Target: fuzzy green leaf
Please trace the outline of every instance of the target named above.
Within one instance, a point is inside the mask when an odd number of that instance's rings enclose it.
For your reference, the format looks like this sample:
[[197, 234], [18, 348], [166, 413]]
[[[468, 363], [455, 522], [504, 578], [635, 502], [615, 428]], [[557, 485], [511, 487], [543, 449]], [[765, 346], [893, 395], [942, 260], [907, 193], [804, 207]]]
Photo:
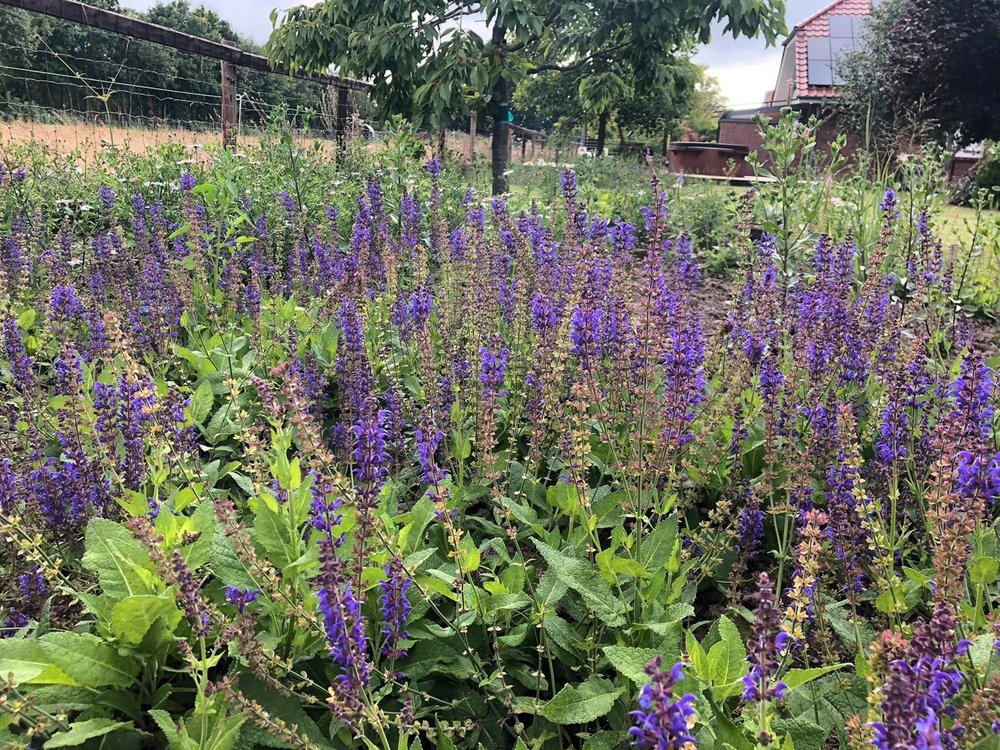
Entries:
[[85, 553], [82, 560], [84, 567], [97, 573], [100, 584], [106, 596], [115, 601], [119, 601], [129, 596], [155, 594], [158, 581], [147, 553], [138, 540], [123, 525], [101, 518], [93, 518], [88, 525], [85, 534]]
[[550, 571], [565, 585], [579, 594], [598, 618], [610, 627], [619, 627], [625, 624], [625, 605], [615, 596], [610, 587], [592, 568], [590, 563], [580, 559], [569, 557], [537, 539], [532, 539], [533, 542], [548, 565]]
[[645, 665], [661, 653], [655, 649], [620, 646], [608, 646], [603, 649], [606, 656], [614, 668], [621, 674], [639, 686], [643, 686], [649, 682], [649, 677], [645, 671]]
[[139, 663], [130, 657], [120, 655], [117, 650], [94, 635], [74, 632], [51, 632], [39, 639], [43, 652], [53, 663], [80, 684], [87, 687], [128, 687], [132, 684], [139, 670]]
[[827, 674], [841, 669], [850, 665], [843, 663], [820, 667], [805, 669], [790, 669], [781, 679], [787, 686], [791, 690], [808, 683]]
[[192, 395], [188, 411], [188, 415], [192, 423], [198, 425], [202, 425], [210, 412], [214, 403], [214, 394], [211, 382], [205, 379]]
[[56, 734], [44, 744], [45, 750], [56, 748], [71, 747], [80, 745], [93, 738], [100, 737], [124, 729], [132, 729], [134, 725], [130, 722], [121, 722], [106, 718], [95, 718], [84, 721], [73, 722], [68, 731]]
[[162, 617], [166, 617], [175, 626], [182, 616], [171, 599], [163, 595], [155, 596], [142, 595], [128, 597], [117, 603], [111, 613], [110, 621], [112, 633], [118, 640], [127, 645], [134, 646], [140, 643], [153, 624]]
[[617, 688], [610, 681], [592, 676], [586, 681], [578, 685], [568, 684], [540, 709], [539, 713], [548, 720], [560, 725], [573, 724], [581, 724], [596, 720], [609, 712], [613, 706], [615, 701], [623, 692], [623, 688]]

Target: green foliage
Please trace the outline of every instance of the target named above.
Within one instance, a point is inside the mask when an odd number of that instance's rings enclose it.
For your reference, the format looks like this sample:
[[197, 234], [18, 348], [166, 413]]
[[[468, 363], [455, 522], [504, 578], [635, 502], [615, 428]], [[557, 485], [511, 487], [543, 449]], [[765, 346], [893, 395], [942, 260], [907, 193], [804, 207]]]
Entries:
[[[965, 708], [998, 677], [989, 615], [1000, 596], [996, 524], [985, 504], [962, 535], [967, 555], [945, 570], [925, 507], [940, 490], [958, 504], [959, 483], [933, 484], [967, 442], [935, 453], [952, 418], [959, 362], [954, 303], [941, 288], [908, 277], [908, 243], [940, 220], [939, 153], [929, 152], [899, 168], [898, 217], [885, 218], [868, 172], [848, 176], [815, 154], [815, 125], [787, 113], [768, 130], [759, 173], [774, 179], [747, 193], [682, 181], [636, 187], [649, 169], [615, 159], [580, 162], [576, 194], [561, 197], [561, 174], [549, 166], [514, 174], [520, 189], [478, 218], [479, 201], [447, 159], [437, 182], [412, 157], [419, 144], [411, 124], [395, 119], [391, 143], [379, 154], [351, 151], [337, 169], [322, 154], [279, 133], [245, 159], [211, 150], [191, 192], [163, 188], [149, 240], [128, 206], [67, 214], [53, 202], [60, 193], [82, 202], [107, 175], [76, 174], [45, 152], [22, 148], [30, 175], [3, 185], [4, 273], [16, 244], [36, 254], [32, 273], [3, 289], [2, 432], [15, 460], [2, 464], [0, 520], [3, 616], [24, 605], [27, 620], [0, 638], [0, 742], [23, 747], [30, 731], [43, 746], [253, 750], [268, 747], [599, 749], [623, 746], [638, 696], [657, 667], [685, 663], [673, 697], [690, 694], [698, 715], [690, 729], [700, 748], [748, 750], [760, 744], [809, 750], [848, 745], [847, 726], [881, 718], [887, 654], [915, 642], [949, 582], [969, 652], [954, 659], [966, 675], [950, 705]], [[850, 352], [839, 348], [826, 381], [810, 367], [807, 317], [797, 300], [816, 283], [818, 238], [850, 233], [858, 247], [834, 288], [850, 317], [874, 279], [896, 278], [884, 294], [893, 316], [873, 325], [879, 336], [929, 329], [915, 361], [902, 345], [871, 350], [867, 376], [844, 375]], [[681, 238], [687, 231], [697, 263], [741, 270], [752, 290], [769, 289], [771, 307], [723, 308], [726, 322], [709, 333], [709, 296], [695, 296]], [[621, 360], [582, 354], [580, 316], [606, 271], [608, 287], [639, 337]], [[47, 523], [38, 471], [91, 466], [108, 501], [79, 522]], [[885, 465], [878, 456], [883, 414], [914, 360], [929, 381], [909, 413], [927, 452]], [[57, 375], [70, 346], [90, 352], [89, 322], [60, 322], [53, 288], [66, 282], [106, 316], [109, 345], [78, 363], [79, 381], [69, 386]], [[184, 303], [169, 336], [144, 338], [140, 304], [158, 248], [171, 248], [162, 268]], [[89, 285], [95, 239], [114, 231], [123, 250], [106, 265], [127, 279], [106, 311]], [[745, 677], [779, 632], [794, 633], [792, 647], [774, 648], [770, 684], [785, 683], [781, 700], [747, 700]], [[733, 337], [738, 326], [778, 329], [758, 357], [773, 357], [785, 384], [769, 395], [760, 366]], [[102, 392], [136, 384], [138, 450], [124, 429], [109, 439], [105, 423], [136, 412], [100, 406]], [[371, 667], [348, 706], [341, 647], [360, 630], [366, 639], [358, 657]], [[395, 575], [409, 581], [400, 640], [392, 645], [384, 603]], [[773, 575], [776, 625], [765, 634], [752, 581], [762, 569]], [[549, 339], [535, 326], [533, 303], [571, 285]], [[761, 282], [761, 248], [748, 237], [752, 225], [774, 233], [779, 272]], [[178, 177], [175, 153], [167, 151], [127, 163], [138, 175]], [[684, 333], [709, 352], [668, 372], [665, 363]], [[975, 273], [971, 255], [956, 256], [949, 293], [959, 300]], [[31, 360], [32, 390], [16, 384], [13, 329]], [[504, 382], [491, 390], [484, 352], [507, 346]], [[666, 381], [699, 369], [699, 400], [675, 406], [682, 389]], [[38, 571], [50, 591], [28, 602], [17, 580]], [[838, 415], [830, 434], [814, 432], [820, 404]], [[349, 594], [358, 604], [342, 626], [329, 611]], [[690, 433], [669, 442], [667, 414], [679, 414]], [[636, 234], [634, 248], [616, 250], [604, 231]], [[842, 471], [854, 471], [847, 503], [831, 485]], [[756, 502], [762, 529], [754, 541], [743, 514]], [[418, 325], [422, 289], [435, 293], [427, 320]], [[65, 224], [69, 261], [52, 254]], [[253, 284], [275, 267], [253, 310]], [[138, 479], [125, 470], [130, 449], [139, 455]], [[685, 318], [705, 326], [706, 336], [676, 326]], [[31, 232], [7, 217], [33, 216]], [[845, 568], [863, 570], [863, 591]], [[990, 727], [972, 716], [970, 735]]]
[[[22, 76], [0, 75], [0, 98], [6, 111], [26, 117], [39, 116], [52, 117], [48, 110], [71, 111], [107, 119], [107, 115], [157, 121], [190, 121], [217, 122], [221, 83], [217, 61], [182, 53], [156, 44], [137, 41], [26, 11], [0, 8], [0, 26], [11, 31], [11, 42], [0, 49], [0, 65], [29, 72]], [[119, 12], [130, 13], [146, 21], [214, 41], [231, 41], [243, 50], [260, 53], [260, 46], [236, 33], [232, 26], [214, 11], [201, 6], [193, 9], [187, 0], [160, 0], [142, 14], [120, 6], [119, 0], [102, 0], [90, 4]], [[239, 68], [238, 86], [266, 104], [283, 102], [292, 114], [318, 109], [324, 87], [302, 80]], [[265, 124], [259, 109], [247, 105], [242, 117], [246, 123]], [[301, 124], [303, 115], [291, 118]]]
[[[331, 65], [343, 72], [373, 81], [373, 95], [384, 117], [396, 113], [432, 130], [440, 130], [455, 118], [480, 109], [488, 102], [498, 140], [493, 159], [494, 192], [505, 192], [506, 118], [511, 90], [533, 75], [553, 70], [564, 72], [587, 67], [577, 90], [584, 111], [605, 117], [616, 103], [629, 98], [634, 86], [657, 87], [655, 96], [661, 96], [668, 65], [676, 51], [694, 38], [706, 42], [713, 20], [725, 21], [724, 31], [733, 35], [762, 36], [771, 44], [783, 29], [784, 3], [780, 0], [725, 0], [707, 5], [693, 0], [667, 5], [652, 1], [623, 6], [614, 0], [603, 0], [587, 4], [554, 2], [550, 0], [506, 0], [468, 3], [457, 7], [443, 0], [426, 3], [397, 0], [376, 5], [340, 0], [327, 0], [314, 6], [298, 6], [286, 11], [279, 24], [277, 10], [271, 15], [276, 27], [267, 45], [269, 57], [290, 66], [322, 71]], [[488, 40], [480, 36], [470, 21], [484, 19], [491, 32]]]

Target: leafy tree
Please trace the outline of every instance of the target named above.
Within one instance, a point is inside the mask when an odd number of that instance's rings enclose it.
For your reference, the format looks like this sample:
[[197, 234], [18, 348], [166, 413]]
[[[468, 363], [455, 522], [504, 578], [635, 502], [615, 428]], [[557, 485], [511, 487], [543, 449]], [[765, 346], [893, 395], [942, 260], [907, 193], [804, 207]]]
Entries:
[[[702, 70], [687, 59], [679, 63], [667, 66], [658, 77], [657, 86], [641, 87], [632, 98], [624, 102], [618, 112], [618, 121], [620, 128], [631, 133], [637, 133], [649, 138], [660, 138], [662, 152], [665, 156], [669, 138], [679, 133], [681, 123], [690, 114], [697, 83]], [[621, 129], [618, 136], [625, 140]]]
[[584, 74], [582, 69], [563, 73], [555, 71], [547, 71], [527, 79], [518, 85], [513, 95], [513, 104], [518, 113], [535, 120], [542, 128], [571, 131], [578, 129], [591, 118], [585, 109], [579, 95], [579, 87]]
[[[220, 74], [218, 61], [105, 32], [26, 11], [0, 8], [0, 28], [11, 31], [9, 44], [0, 45], [0, 96], [18, 110], [22, 104], [94, 114], [196, 121], [216, 121], [219, 115]], [[171, 0], [157, 3], [145, 13], [133, 15], [161, 25], [217, 41], [229, 40], [246, 51], [260, 52], [260, 46], [238, 35], [227, 21], [206, 7], [191, 7], [186, 0]], [[291, 109], [319, 109], [324, 86], [310, 82], [255, 70], [237, 69], [239, 90], [252, 93], [254, 100], [269, 104], [284, 103]], [[128, 12], [115, 0], [90, 0], [90, 4], [118, 12]], [[264, 116], [251, 106], [244, 112], [244, 120], [260, 120]]]
[[[340, 72], [372, 80], [377, 101], [385, 113], [401, 113], [430, 128], [441, 129], [454, 118], [487, 104], [494, 121], [493, 154], [493, 190], [504, 193], [509, 131], [507, 120], [512, 86], [546, 71], [570, 72], [593, 63], [595, 76], [583, 93], [590, 107], [599, 107], [621, 93], [625, 81], [639, 86], [653, 83], [663, 60], [691, 37], [707, 42], [713, 20], [724, 19], [726, 34], [763, 35], [771, 44], [783, 30], [784, 0], [660, 0], [564, 2], [560, 0], [394, 0], [372, 3], [361, 0], [325, 0], [313, 6], [298, 6], [287, 11], [279, 24], [277, 12], [271, 17], [276, 26], [266, 48], [273, 59], [291, 66], [323, 71], [333, 64]], [[486, 39], [474, 27], [484, 19], [490, 31]]]
[[934, 0], [907, 0], [902, 4], [900, 15], [891, 32], [893, 43], [890, 49], [888, 73], [898, 101], [925, 99], [928, 103], [927, 113], [936, 124], [936, 131], [942, 139], [956, 136], [959, 145], [1000, 137], [1000, 84], [997, 77], [997, 61], [1000, 56], [1000, 0], [954, 0], [944, 3]]
[[1000, 137], [1000, 87], [996, 74], [996, 62], [1000, 53], [1000, 0], [956, 0], [945, 4], [935, 0], [888, 0], [877, 7], [871, 18], [865, 46], [842, 63], [843, 93], [841, 108], [853, 130], [870, 135], [877, 144], [890, 145], [899, 138], [930, 134], [935, 140], [953, 147]]
[[698, 66], [698, 75], [693, 88], [689, 110], [682, 123], [683, 127], [705, 138], [713, 138], [717, 130], [719, 117], [726, 107], [726, 102], [721, 90], [718, 79], [707, 72], [707, 66]]

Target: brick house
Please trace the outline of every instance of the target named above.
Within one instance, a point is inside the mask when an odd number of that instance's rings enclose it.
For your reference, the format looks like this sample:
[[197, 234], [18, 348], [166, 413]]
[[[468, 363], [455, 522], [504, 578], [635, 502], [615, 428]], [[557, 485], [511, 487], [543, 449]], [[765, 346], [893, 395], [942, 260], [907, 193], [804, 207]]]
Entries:
[[[859, 47], [863, 39], [865, 21], [879, 0], [837, 0], [795, 26], [783, 44], [783, 52], [774, 88], [766, 93], [762, 106], [754, 109], [725, 111], [720, 118], [717, 139], [719, 143], [749, 151], [756, 151], [766, 166], [768, 154], [759, 151], [762, 141], [753, 120], [758, 114], [768, 118], [778, 118], [782, 107], [788, 106], [800, 112], [803, 120], [815, 115], [822, 120], [817, 136], [817, 152], [828, 152], [829, 146], [842, 132], [832, 105], [837, 97], [838, 74], [837, 60]], [[947, 162], [948, 179], [955, 183], [966, 175], [984, 154], [980, 143], [957, 152]], [[848, 134], [844, 155], [850, 157], [862, 144], [859, 137]], [[737, 176], [749, 176], [753, 172], [746, 163], [736, 160], [730, 166]]]
[[[751, 110], [730, 110], [721, 115], [717, 140], [722, 143], [744, 146], [750, 151], [756, 151], [761, 145], [761, 138], [753, 122], [754, 115], [777, 118], [782, 107], [788, 106], [800, 112], [804, 120], [813, 115], [823, 119], [817, 137], [817, 150], [824, 151], [840, 132], [830, 105], [836, 99], [838, 79], [836, 61], [843, 55], [852, 52], [862, 36], [865, 19], [871, 12], [872, 0], [837, 0], [794, 27], [783, 44], [783, 52], [774, 88], [767, 92], [762, 106]], [[861, 144], [857, 138], [850, 136], [844, 154], [850, 156]]]

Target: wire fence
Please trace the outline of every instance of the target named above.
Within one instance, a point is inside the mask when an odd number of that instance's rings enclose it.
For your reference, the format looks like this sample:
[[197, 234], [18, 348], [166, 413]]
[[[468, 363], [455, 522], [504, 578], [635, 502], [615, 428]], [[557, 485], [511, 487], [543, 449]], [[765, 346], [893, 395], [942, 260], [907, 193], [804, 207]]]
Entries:
[[[33, 141], [66, 154], [78, 154], [85, 166], [96, 151], [111, 144], [140, 152], [173, 143], [193, 150], [222, 140], [222, 95], [219, 62], [181, 51], [169, 51], [171, 65], [161, 70], [141, 61], [157, 52], [158, 46], [93, 31], [97, 39], [108, 36], [118, 45], [114, 48], [92, 45], [93, 52], [54, 50], [39, 39], [33, 44], [6, 42], [0, 55], [0, 144]], [[322, 141], [333, 152], [337, 137], [337, 98], [334, 86], [297, 82], [265, 72], [236, 68], [236, 144], [254, 145], [273, 127], [292, 134], [294, 139]], [[347, 139], [379, 147], [393, 135], [365, 117], [367, 101], [362, 93], [352, 92], [348, 100]], [[511, 161], [532, 161], [574, 152], [574, 146], [563, 145], [558, 151], [538, 138], [516, 131], [511, 135]], [[491, 136], [479, 134], [474, 141], [467, 132], [452, 131], [446, 134], [445, 147], [461, 159], [490, 158]], [[435, 135], [418, 133], [429, 151], [435, 151], [439, 141]], [[295, 86], [294, 96], [282, 96], [283, 85]]]

